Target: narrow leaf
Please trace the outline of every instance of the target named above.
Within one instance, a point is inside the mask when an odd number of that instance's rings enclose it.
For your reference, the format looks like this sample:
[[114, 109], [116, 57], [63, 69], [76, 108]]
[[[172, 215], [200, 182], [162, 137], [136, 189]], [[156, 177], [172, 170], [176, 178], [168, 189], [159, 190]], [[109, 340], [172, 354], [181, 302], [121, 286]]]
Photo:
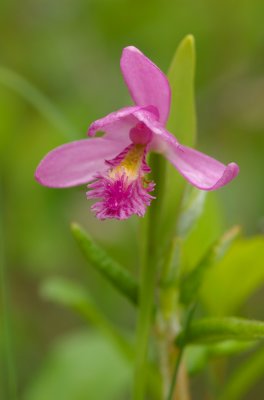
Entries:
[[184, 238], [186, 237], [194, 226], [196, 222], [199, 218], [203, 211], [207, 192], [199, 190], [193, 187], [188, 187], [188, 190], [186, 190], [183, 198], [180, 212], [177, 224], [176, 231], [177, 236]]
[[184, 304], [188, 304], [194, 300], [197, 296], [207, 270], [223, 257], [228, 249], [240, 232], [240, 227], [235, 226], [224, 234], [213, 246], [211, 246], [202, 259], [198, 264], [196, 268], [191, 271], [190, 273], [186, 274], [181, 283], [180, 288], [180, 301]]
[[176, 340], [176, 344], [183, 345], [183, 342], [190, 343], [209, 343], [220, 342], [228, 340], [254, 341], [264, 339], [264, 322], [231, 317], [229, 318], [207, 318], [196, 321], [191, 324], [187, 333], [187, 336], [184, 332], [180, 333]]
[[182, 254], [182, 268], [185, 273], [189, 272], [195, 268], [203, 257], [216, 242], [223, 233], [225, 228], [221, 210], [215, 191], [206, 195], [202, 212], [199, 218], [197, 219], [195, 224], [189, 232], [183, 243]]
[[204, 304], [212, 315], [216, 315], [220, 316], [235, 313], [236, 311], [256, 289], [262, 286], [264, 282], [264, 270], [263, 266], [264, 252], [264, 237], [260, 235], [250, 238], [241, 238], [235, 242], [226, 254], [224, 258], [219, 261], [206, 275], [201, 290], [201, 296]]
[[[191, 147], [195, 144], [196, 130], [196, 118], [194, 94], [195, 55], [195, 45], [193, 35], [187, 35], [179, 45], [173, 58], [168, 73], [168, 77], [171, 88], [171, 93], [172, 97], [170, 115], [167, 126], [168, 130], [175, 135], [180, 142]], [[172, 235], [175, 231], [176, 217], [179, 211], [182, 195], [187, 182], [184, 179], [173, 166], [167, 164], [166, 189], [164, 199], [164, 209], [165, 213], [164, 220], [165, 227], [161, 227], [164, 231], [165, 235]]]
[[255, 347], [257, 342], [253, 341], [246, 341], [229, 340], [221, 342], [210, 344], [194, 344], [187, 347], [185, 356], [186, 358], [187, 369], [190, 375], [194, 375], [198, 373], [202, 370], [207, 366], [209, 361], [212, 360], [235, 355], [248, 351]]
[[194, 88], [195, 62], [195, 48], [194, 37], [191, 35], [187, 35], [180, 44], [177, 49], [168, 72], [168, 77], [172, 92], [172, 100], [170, 117], [168, 123], [168, 129], [172, 131], [180, 142], [185, 145], [192, 146], [195, 144], [196, 127], [196, 116], [195, 109]]
[[97, 244], [91, 238], [80, 226], [76, 224], [72, 224], [72, 233], [84, 255], [87, 261], [94, 267], [109, 281], [113, 284], [113, 286], [133, 303], [136, 305], [138, 301], [138, 285], [135, 279], [118, 263], [114, 260]]
[[226, 356], [232, 356], [250, 350], [259, 342], [250, 340], [249, 341], [231, 340], [226, 340], [228, 341], [218, 342], [220, 343], [211, 344], [207, 346], [207, 350], [209, 358], [214, 358]]

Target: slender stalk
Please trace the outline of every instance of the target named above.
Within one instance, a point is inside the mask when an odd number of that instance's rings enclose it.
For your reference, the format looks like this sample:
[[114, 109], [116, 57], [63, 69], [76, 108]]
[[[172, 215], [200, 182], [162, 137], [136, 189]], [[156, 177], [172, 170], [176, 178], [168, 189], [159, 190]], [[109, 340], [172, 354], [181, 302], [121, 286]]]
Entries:
[[153, 180], [156, 182], [156, 190], [155, 194], [157, 199], [153, 201], [144, 222], [144, 234], [143, 241], [144, 251], [142, 263], [139, 296], [139, 310], [137, 327], [135, 372], [134, 381], [134, 391], [133, 396], [134, 400], [145, 400], [145, 387], [147, 371], [147, 357], [149, 336], [150, 332], [154, 297], [154, 292], [156, 280], [156, 274], [159, 256], [158, 235], [157, 236], [161, 211], [162, 197], [162, 193], [164, 188], [165, 172], [165, 164], [161, 156], [156, 155], [152, 155], [151, 163]]
[[168, 395], [168, 400], [173, 400], [174, 393], [177, 379], [178, 374], [180, 366], [181, 363], [184, 350], [184, 347], [181, 347], [177, 356], [177, 358], [175, 366], [173, 373], [173, 375], [170, 388], [169, 397]]
[[[168, 399], [166, 400], [173, 400], [174, 393], [175, 391], [175, 387], [177, 382], [177, 378], [179, 371], [184, 351], [185, 344], [184, 339], [181, 347], [180, 347], [175, 366], [173, 373]], [[189, 309], [187, 313], [186, 318], [184, 329], [184, 337], [187, 337], [190, 324], [195, 310], [196, 304], [193, 304]]]
[[0, 225], [0, 270], [1, 292], [3, 313], [2, 317], [3, 327], [3, 356], [7, 375], [6, 379], [7, 391], [7, 398], [11, 400], [17, 400], [17, 386], [15, 369], [12, 350], [12, 345], [10, 329], [9, 306], [9, 301], [6, 268], [5, 264], [4, 241], [3, 224], [4, 208], [2, 192], [2, 187], [0, 187], [0, 200], [1, 204]]

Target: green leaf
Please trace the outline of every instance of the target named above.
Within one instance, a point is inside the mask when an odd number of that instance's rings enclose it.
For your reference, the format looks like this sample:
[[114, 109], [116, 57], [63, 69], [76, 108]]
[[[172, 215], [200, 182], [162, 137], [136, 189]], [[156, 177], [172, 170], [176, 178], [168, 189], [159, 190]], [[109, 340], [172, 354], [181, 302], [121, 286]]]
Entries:
[[185, 351], [185, 356], [188, 373], [191, 375], [194, 375], [198, 373], [207, 366], [209, 361], [213, 359], [218, 359], [224, 357], [232, 356], [249, 350], [256, 345], [256, 341], [245, 341], [229, 340], [221, 342], [212, 344], [202, 344], [189, 345]]
[[205, 198], [205, 202], [202, 214], [198, 219], [186, 238], [183, 243], [182, 250], [182, 268], [185, 273], [194, 269], [204, 256], [224, 232], [223, 218], [216, 194], [212, 192], [207, 194]]
[[219, 400], [239, 400], [246, 395], [251, 388], [259, 381], [263, 379], [264, 369], [264, 347], [255, 352], [251, 358], [247, 359], [242, 365], [238, 366], [234, 373], [230, 376], [228, 381], [218, 399]]
[[252, 340], [248, 341], [230, 340], [226, 340], [228, 341], [225, 341], [214, 344], [207, 346], [208, 357], [211, 359], [212, 358], [235, 355], [249, 350], [256, 345], [257, 342]]
[[186, 367], [189, 375], [191, 376], [195, 375], [205, 368], [206, 365], [208, 361], [208, 358], [206, 346], [198, 345], [189, 345], [185, 350], [185, 357]]
[[125, 268], [124, 268], [114, 260], [98, 245], [91, 238], [80, 226], [76, 224], [72, 224], [72, 233], [84, 255], [87, 261], [101, 273], [107, 280], [111, 282], [116, 289], [120, 292], [134, 304], [137, 305], [138, 301], [138, 285], [135, 279], [129, 274]]
[[180, 301], [184, 304], [189, 304], [197, 298], [200, 287], [207, 272], [208, 268], [212, 267], [218, 260], [222, 258], [239, 233], [240, 233], [240, 227], [235, 226], [224, 234], [214, 245], [210, 247], [202, 259], [198, 264], [195, 269], [185, 275], [182, 280], [180, 286]]
[[122, 399], [127, 390], [132, 373], [130, 365], [116, 350], [111, 344], [102, 337], [93, 333], [78, 332], [61, 339], [55, 345], [46, 358], [43, 366], [37, 373], [35, 378], [31, 383], [24, 396], [24, 400], [56, 400], [60, 399], [67, 400], [85, 400], [89, 399], [98, 400], [103, 400], [107, 399], [111, 400]]
[[185, 343], [209, 343], [220, 342], [228, 340], [254, 341], [264, 339], [264, 322], [231, 317], [229, 318], [207, 318], [196, 321], [191, 324], [186, 335], [183, 330], [176, 339], [176, 344], [181, 346]]
[[234, 313], [246, 300], [251, 294], [263, 284], [264, 280], [264, 270], [263, 266], [264, 254], [264, 236], [256, 236], [248, 239], [240, 239], [235, 242], [221, 261], [208, 271], [204, 280], [201, 290], [201, 296], [204, 303], [211, 314], [216, 315], [225, 315]]
[[194, 87], [195, 63], [195, 46], [194, 37], [191, 35], [187, 35], [182, 41], [178, 47], [175, 54], [169, 69], [168, 77], [171, 88], [172, 94], [171, 111], [167, 126], [170, 131], [174, 134], [181, 143], [190, 146], [194, 146], [195, 142], [196, 128], [196, 115], [195, 110]]
[[68, 307], [74, 311], [87, 321], [99, 329], [112, 341], [126, 358], [132, 360], [134, 351], [132, 346], [122, 334], [118, 331], [116, 327], [111, 324], [97, 307], [94, 303], [91, 297], [86, 290], [75, 283], [62, 278], [52, 278], [43, 283], [41, 287], [41, 294], [43, 298]]
[[[167, 125], [168, 130], [175, 135], [180, 142], [191, 147], [195, 144], [196, 128], [196, 118], [194, 92], [195, 56], [195, 45], [193, 35], [187, 35], [179, 45], [174, 56], [168, 72], [168, 77], [171, 89], [171, 107], [169, 119]], [[175, 228], [177, 211], [179, 211], [180, 203], [186, 183], [183, 177], [171, 165], [167, 164], [167, 170], [166, 187], [164, 199], [164, 208], [165, 212], [164, 223], [164, 230], [168, 235], [172, 235]]]
[[199, 190], [193, 187], [188, 186], [185, 191], [184, 196], [182, 200], [181, 208], [179, 216], [177, 223], [176, 231], [176, 235], [181, 238], [185, 238], [190, 232], [201, 215], [204, 209], [205, 201], [207, 192]]

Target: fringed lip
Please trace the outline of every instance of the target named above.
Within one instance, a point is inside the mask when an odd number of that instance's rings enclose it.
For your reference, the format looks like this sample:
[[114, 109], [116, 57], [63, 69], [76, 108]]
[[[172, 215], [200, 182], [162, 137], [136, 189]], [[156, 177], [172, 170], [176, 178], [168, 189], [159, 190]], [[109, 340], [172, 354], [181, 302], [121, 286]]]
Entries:
[[154, 188], [154, 183], [146, 180], [145, 176], [151, 171], [145, 160], [146, 154], [146, 146], [134, 144], [131, 144], [113, 160], [106, 161], [109, 168], [105, 174], [101, 174], [97, 176], [95, 181], [88, 185], [87, 199], [100, 199], [91, 208], [96, 215], [98, 219], [104, 220], [113, 218], [122, 220], [126, 219], [135, 214], [141, 217], [145, 215], [146, 207], [150, 205], [151, 201], [154, 197], [149, 194]]
[[[88, 134], [90, 138], [65, 144], [49, 152], [38, 165], [35, 174], [36, 180], [41, 184], [48, 187], [65, 188], [89, 183], [94, 181], [96, 176], [104, 190], [99, 197], [101, 206], [110, 209], [110, 187], [113, 200], [121, 192], [119, 211], [107, 213], [96, 209], [100, 206], [92, 206], [99, 218], [113, 218], [124, 219], [133, 214], [143, 215], [152, 198], [149, 194], [154, 184], [147, 184], [143, 177], [150, 171], [144, 159], [147, 152], [152, 151], [163, 154], [168, 160], [190, 184], [202, 190], [216, 190], [226, 185], [238, 175], [239, 169], [238, 165], [234, 163], [224, 164], [196, 150], [180, 144], [172, 133], [166, 130], [165, 126], [169, 115], [171, 100], [171, 92], [167, 78], [157, 66], [141, 52], [133, 46], [124, 48], [121, 59], [121, 70], [131, 96], [134, 102], [133, 106], [125, 107], [93, 122], [89, 127]], [[117, 174], [110, 176], [107, 172], [124, 161], [128, 146], [145, 146], [144, 153], [140, 162], [126, 159], [128, 165], [122, 165]], [[101, 186], [95, 188], [94, 183], [90, 184], [91, 192], [88, 196], [95, 196]], [[94, 137], [98, 131], [104, 131], [104, 137]]]
[[113, 219], [125, 220], [133, 215], [137, 215], [143, 217], [146, 211], [146, 207], [149, 206], [154, 197], [149, 194], [154, 188], [154, 184], [150, 182], [146, 185], [142, 183], [141, 179], [137, 179], [133, 181], [129, 181], [126, 175], [122, 174], [115, 179], [105, 177], [101, 177], [96, 181], [88, 186], [90, 190], [87, 193], [87, 199], [100, 199], [91, 207], [92, 211], [96, 214], [97, 218], [102, 220], [109, 219]]

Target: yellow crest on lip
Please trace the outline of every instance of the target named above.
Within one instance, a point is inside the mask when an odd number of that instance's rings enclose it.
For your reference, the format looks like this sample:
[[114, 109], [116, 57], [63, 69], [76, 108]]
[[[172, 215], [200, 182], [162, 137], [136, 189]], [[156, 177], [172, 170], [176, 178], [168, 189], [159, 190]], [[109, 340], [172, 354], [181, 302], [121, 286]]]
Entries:
[[127, 153], [124, 158], [120, 163], [120, 164], [109, 171], [109, 177], [115, 179], [116, 175], [125, 174], [129, 179], [133, 180], [137, 178], [139, 174], [139, 172], [142, 162], [144, 156], [145, 148], [147, 146], [140, 144], [135, 144]]

